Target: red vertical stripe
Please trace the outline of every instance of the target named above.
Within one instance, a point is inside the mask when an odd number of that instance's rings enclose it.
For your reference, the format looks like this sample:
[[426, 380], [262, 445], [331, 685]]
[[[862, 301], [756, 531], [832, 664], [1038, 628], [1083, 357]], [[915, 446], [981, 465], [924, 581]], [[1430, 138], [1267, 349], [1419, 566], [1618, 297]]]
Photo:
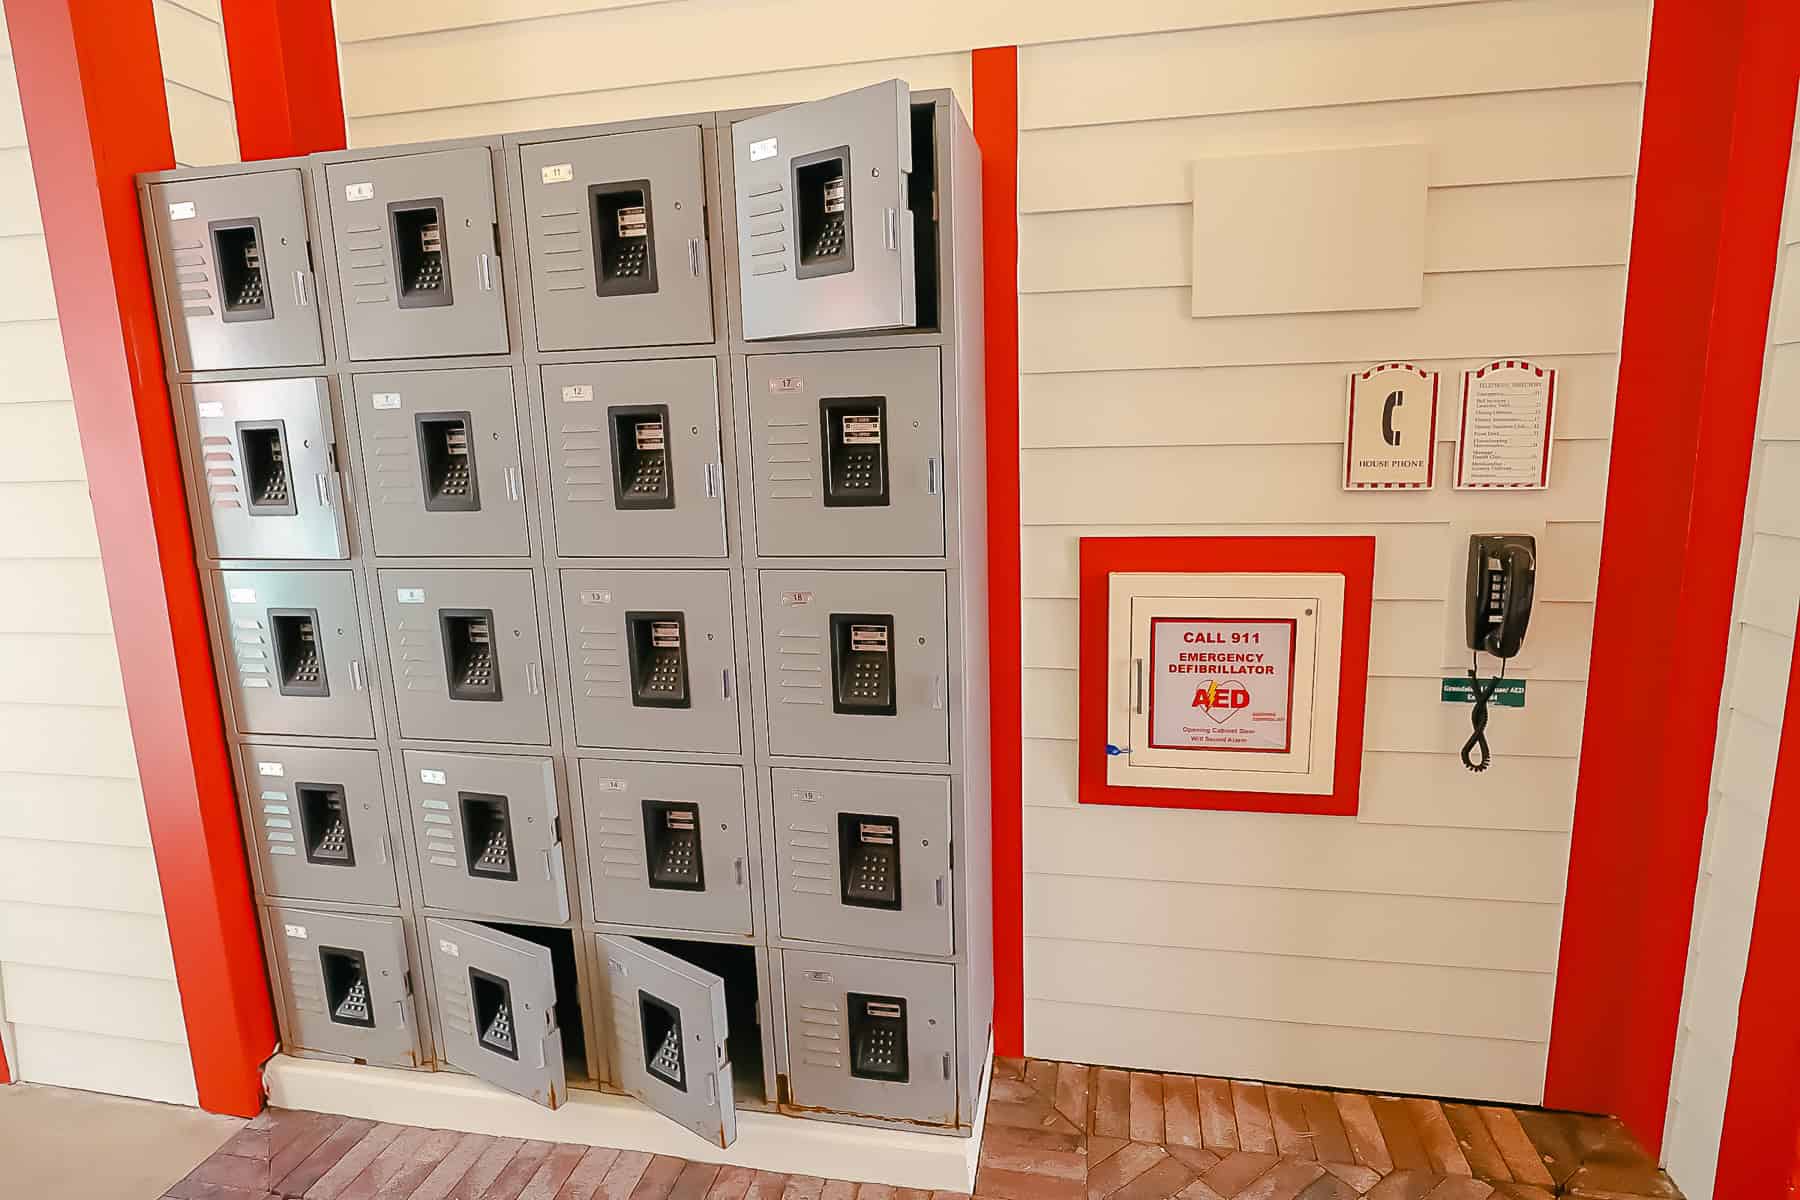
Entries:
[[151, 0], [5, 0], [18, 83], [137, 757], [200, 1104], [211, 1111], [249, 1116], [261, 1109], [260, 1064], [275, 1048], [275, 1031], [217, 698], [133, 176], [174, 163]]
[[330, 0], [222, 0], [222, 14], [240, 151], [243, 160], [252, 161], [340, 149], [346, 146], [345, 121], [338, 69], [337, 46]]
[[1024, 1053], [1022, 845], [1022, 666], [1019, 462], [1019, 378], [1017, 176], [1018, 146], [1018, 75], [1015, 45], [975, 50], [972, 56], [973, 126], [983, 157], [984, 286], [991, 702], [992, 836], [996, 1053], [1014, 1056]]
[[1620, 1114], [1646, 1147], [1661, 1147], [1712, 763], [1792, 125], [1800, 36], [1793, 0], [1658, 0], [1654, 12], [1594, 637], [1546, 1089], [1550, 1105]]

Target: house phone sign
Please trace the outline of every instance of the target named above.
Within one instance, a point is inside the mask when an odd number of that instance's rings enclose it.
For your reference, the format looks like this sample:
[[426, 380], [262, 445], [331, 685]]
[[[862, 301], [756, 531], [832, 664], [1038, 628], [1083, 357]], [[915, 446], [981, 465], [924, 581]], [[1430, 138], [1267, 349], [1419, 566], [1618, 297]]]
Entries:
[[1151, 749], [1284, 753], [1292, 749], [1292, 717], [1297, 621], [1290, 618], [1152, 617], [1150, 632], [1149, 743]]

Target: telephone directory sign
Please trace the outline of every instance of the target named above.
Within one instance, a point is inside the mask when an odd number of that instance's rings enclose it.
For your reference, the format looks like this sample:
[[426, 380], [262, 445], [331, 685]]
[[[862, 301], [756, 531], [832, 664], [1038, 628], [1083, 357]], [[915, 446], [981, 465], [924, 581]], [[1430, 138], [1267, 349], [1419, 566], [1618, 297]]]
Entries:
[[1499, 360], [1464, 373], [1457, 422], [1457, 451], [1453, 486], [1458, 489], [1491, 490], [1547, 489], [1552, 449], [1557, 371], [1522, 360]]
[[1297, 620], [1290, 618], [1253, 619], [1234, 617], [1152, 617], [1150, 624], [1149, 745], [1153, 749], [1286, 753], [1292, 749], [1292, 719]]

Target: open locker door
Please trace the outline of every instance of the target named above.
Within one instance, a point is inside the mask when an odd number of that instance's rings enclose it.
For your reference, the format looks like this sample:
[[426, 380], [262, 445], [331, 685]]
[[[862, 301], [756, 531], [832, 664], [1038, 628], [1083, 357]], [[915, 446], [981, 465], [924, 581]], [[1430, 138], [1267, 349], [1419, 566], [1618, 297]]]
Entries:
[[727, 1049], [728, 1022], [723, 979], [632, 937], [596, 935], [597, 951], [606, 964], [602, 977], [612, 1024], [616, 1082], [627, 1093], [719, 1147], [730, 1147], [736, 1136], [732, 1070]]
[[916, 323], [913, 214], [908, 205], [908, 177], [912, 170], [910, 88], [901, 80], [890, 81], [739, 121], [731, 127], [744, 338], [755, 339], [908, 327]]
[[566, 1076], [561, 1033], [556, 1016], [556, 989], [550, 952], [545, 947], [469, 922], [428, 918], [426, 925], [442, 1020], [443, 1058], [454, 1066], [553, 1110], [566, 1098]]

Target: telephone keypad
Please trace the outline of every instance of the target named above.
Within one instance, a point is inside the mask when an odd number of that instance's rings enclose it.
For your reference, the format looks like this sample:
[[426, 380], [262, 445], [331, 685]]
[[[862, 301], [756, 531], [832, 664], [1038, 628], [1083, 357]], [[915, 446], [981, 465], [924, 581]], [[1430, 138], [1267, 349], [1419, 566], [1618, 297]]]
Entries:
[[488, 1026], [481, 1034], [481, 1041], [489, 1046], [509, 1055], [513, 1054], [516, 1049], [510, 1005], [502, 1002], [497, 1008]]
[[262, 507], [280, 507], [288, 505], [290, 493], [288, 474], [284, 458], [284, 448], [278, 439], [268, 446], [268, 456], [265, 466], [266, 472], [259, 481], [255, 503]]
[[857, 1078], [888, 1082], [906, 1083], [909, 1078], [909, 1057], [906, 1000], [896, 997], [859, 995], [852, 993], [847, 998], [850, 1011], [851, 1075]]
[[349, 832], [346, 822], [340, 817], [331, 824], [320, 840], [316, 853], [317, 857], [332, 860], [340, 860], [348, 857], [349, 845]]
[[644, 799], [642, 804], [648, 866], [648, 884], [652, 889], [700, 891], [705, 889], [699, 809], [694, 803]]
[[265, 292], [259, 250], [252, 241], [243, 250], [243, 273], [238, 282], [237, 291], [227, 302], [234, 308], [258, 308], [264, 303]]
[[359, 978], [353, 983], [342, 1001], [333, 1012], [333, 1019], [343, 1023], [364, 1023], [370, 1019], [369, 1001], [366, 980]]
[[688, 667], [685, 645], [685, 619], [682, 613], [647, 613], [627, 612], [626, 620], [631, 698], [634, 707], [686, 708], [691, 706], [688, 682]]
[[596, 295], [603, 297], [621, 297], [654, 293], [658, 290], [653, 249], [654, 239], [650, 182], [644, 179], [592, 185], [588, 188]]
[[512, 856], [509, 838], [506, 830], [502, 828], [494, 831], [476, 859], [473, 869], [484, 874], [509, 874], [512, 868]]
[[892, 715], [896, 713], [894, 686], [895, 670], [893, 658], [893, 618], [888, 615], [834, 614], [830, 617], [833, 676], [833, 708], [838, 713], [864, 715]]
[[678, 1031], [671, 1027], [664, 1036], [651, 1061], [650, 1069], [659, 1076], [679, 1078], [682, 1066], [681, 1059], [681, 1048]]

